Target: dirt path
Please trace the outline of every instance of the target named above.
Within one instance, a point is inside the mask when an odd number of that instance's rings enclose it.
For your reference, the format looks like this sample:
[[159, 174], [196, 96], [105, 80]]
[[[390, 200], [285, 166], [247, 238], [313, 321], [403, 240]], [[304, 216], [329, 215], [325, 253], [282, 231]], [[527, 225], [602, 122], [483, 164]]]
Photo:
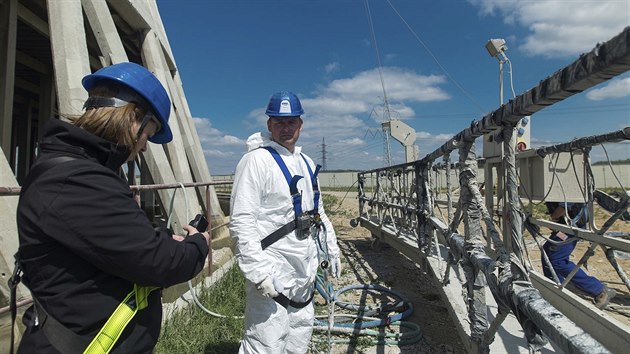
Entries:
[[[345, 192], [329, 192], [342, 201], [341, 206], [327, 206], [338, 237], [339, 244], [343, 254], [343, 270], [341, 279], [334, 279], [334, 286], [336, 290], [348, 285], [359, 284], [380, 284], [393, 290], [414, 305], [414, 313], [403, 320], [418, 324], [422, 333], [422, 339], [414, 344], [403, 346], [361, 346], [335, 345], [333, 353], [466, 353], [453, 323], [431, 278], [423, 272], [415, 263], [403, 256], [395, 249], [385, 244], [377, 250], [371, 247], [372, 238], [369, 231], [361, 227], [352, 228], [349, 220], [358, 216], [358, 204], [356, 193], [350, 192], [344, 199]], [[347, 293], [343, 300], [357, 300], [361, 292], [353, 291]], [[371, 303], [370, 298], [366, 303]]]
[[[350, 227], [350, 220], [358, 216], [358, 202], [355, 191], [347, 192], [326, 192], [338, 198], [340, 205], [326, 205], [335, 228], [343, 255], [343, 264], [345, 268], [340, 279], [334, 281], [335, 290], [350, 284], [381, 284], [397, 292], [414, 305], [414, 313], [405, 320], [418, 324], [423, 334], [422, 339], [416, 344], [405, 346], [359, 346], [335, 345], [333, 353], [465, 353], [465, 348], [460, 339], [432, 279], [421, 270], [416, 264], [400, 254], [397, 250], [385, 244], [377, 251], [371, 247], [372, 238], [369, 231], [361, 227]], [[607, 312], [613, 317], [626, 325], [630, 325], [630, 321], [626, 314], [614, 310], [630, 305], [630, 295], [625, 285], [618, 277], [601, 249], [597, 249], [588, 262], [588, 272], [616, 290], [617, 294]], [[540, 253], [532, 238], [527, 235], [526, 241], [530, 258], [535, 268], [540, 269]], [[571, 257], [576, 264], [588, 247], [588, 242], [580, 242]], [[630, 269], [630, 259], [617, 258], [623, 269]], [[617, 228], [624, 231], [630, 230], [630, 223], [621, 223]], [[358, 297], [360, 293], [354, 292], [347, 295]], [[585, 294], [584, 299], [591, 300]]]

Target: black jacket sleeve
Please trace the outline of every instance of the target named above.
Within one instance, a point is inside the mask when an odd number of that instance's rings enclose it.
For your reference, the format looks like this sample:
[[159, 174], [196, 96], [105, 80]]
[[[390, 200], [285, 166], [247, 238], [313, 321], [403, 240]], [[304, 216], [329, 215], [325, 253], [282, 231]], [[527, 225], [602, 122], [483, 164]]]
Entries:
[[78, 169], [65, 179], [56, 195], [46, 207], [40, 220], [42, 228], [49, 235], [78, 256], [105, 272], [141, 285], [166, 287], [189, 280], [202, 270], [209, 250], [205, 238], [200, 234], [190, 236], [181, 242], [174, 240], [161, 232], [154, 230], [148, 218], [133, 199], [132, 193], [122, 179], [106, 168], [92, 166]]

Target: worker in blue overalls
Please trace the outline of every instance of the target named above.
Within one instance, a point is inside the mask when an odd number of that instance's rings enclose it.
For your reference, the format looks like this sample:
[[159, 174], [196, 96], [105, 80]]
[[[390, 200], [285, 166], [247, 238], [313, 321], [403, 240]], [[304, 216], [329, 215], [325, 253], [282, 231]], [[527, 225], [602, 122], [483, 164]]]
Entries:
[[303, 123], [301, 116], [304, 112], [297, 96], [289, 91], [281, 91], [271, 97], [266, 111], [269, 134], [255, 133], [247, 139], [248, 150], [239, 163], [236, 170], [231, 198], [231, 216], [230, 231], [236, 245], [236, 257], [238, 264], [246, 279], [247, 303], [245, 313], [245, 333], [238, 353], [305, 353], [310, 342], [314, 317], [314, 311], [312, 302], [318, 266], [336, 277], [340, 275], [341, 261], [335, 233], [320, 199], [317, 178], [318, 166], [296, 146]]
[[[557, 275], [560, 282], [564, 280], [577, 265], [570, 260], [571, 254], [575, 248], [579, 239], [570, 234], [566, 234], [560, 231], [553, 231], [549, 241], [544, 244], [543, 249], [547, 255], [552, 266]], [[580, 228], [585, 228], [588, 220], [588, 211], [583, 203], [569, 203], [547, 202], [546, 205], [552, 221], [562, 224]], [[571, 283], [580, 290], [588, 294], [593, 297], [596, 307], [601, 309], [606, 307], [611, 299], [615, 296], [615, 291], [610, 289], [595, 277], [588, 274], [580, 267], [571, 279]], [[552, 272], [543, 258], [542, 260], [543, 270], [546, 277], [553, 279]]]

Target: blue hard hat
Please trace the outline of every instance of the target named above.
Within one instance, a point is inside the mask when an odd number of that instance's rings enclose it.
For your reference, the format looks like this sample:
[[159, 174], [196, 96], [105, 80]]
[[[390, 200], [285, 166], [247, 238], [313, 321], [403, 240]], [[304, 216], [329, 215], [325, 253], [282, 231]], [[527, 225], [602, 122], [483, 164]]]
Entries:
[[265, 113], [270, 117], [274, 116], [278, 117], [291, 116], [301, 116], [304, 112], [300, 101], [297, 96], [293, 93], [289, 91], [281, 91], [272, 95], [271, 97]]
[[149, 70], [142, 66], [131, 62], [124, 62], [105, 67], [100, 69], [94, 73], [86, 76], [82, 79], [82, 85], [88, 91], [97, 86], [100, 81], [113, 81], [129, 88], [146, 100], [151, 107], [154, 114], [161, 124], [161, 129], [152, 136], [149, 141], [159, 144], [164, 144], [170, 142], [173, 136], [168, 123], [171, 107], [171, 102], [165, 89], [160, 82]]

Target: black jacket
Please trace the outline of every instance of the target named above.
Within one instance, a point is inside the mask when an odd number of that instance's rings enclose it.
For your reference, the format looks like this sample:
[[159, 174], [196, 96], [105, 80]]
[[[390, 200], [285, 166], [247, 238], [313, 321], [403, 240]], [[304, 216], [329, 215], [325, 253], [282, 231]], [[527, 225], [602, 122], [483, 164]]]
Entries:
[[[150, 221], [137, 204], [126, 182], [116, 172], [129, 155], [129, 151], [63, 121], [52, 119], [47, 123], [40, 149], [38, 162], [57, 156], [71, 156], [77, 159], [57, 164], [42, 174], [21, 194], [17, 212], [17, 222], [19, 234], [19, 255], [25, 273], [24, 282], [50, 315], [77, 334], [93, 338], [125, 296], [132, 290], [133, 285], [166, 287], [189, 280], [203, 268], [208, 251], [207, 243], [201, 233], [188, 237], [182, 242], [175, 241], [165, 232], [156, 232]], [[136, 314], [115, 346], [113, 353], [150, 353], [156, 343], [160, 332], [162, 311], [160, 291], [154, 291], [149, 298], [149, 306]], [[41, 330], [35, 326], [29, 326], [20, 344], [19, 353], [57, 353]]]

